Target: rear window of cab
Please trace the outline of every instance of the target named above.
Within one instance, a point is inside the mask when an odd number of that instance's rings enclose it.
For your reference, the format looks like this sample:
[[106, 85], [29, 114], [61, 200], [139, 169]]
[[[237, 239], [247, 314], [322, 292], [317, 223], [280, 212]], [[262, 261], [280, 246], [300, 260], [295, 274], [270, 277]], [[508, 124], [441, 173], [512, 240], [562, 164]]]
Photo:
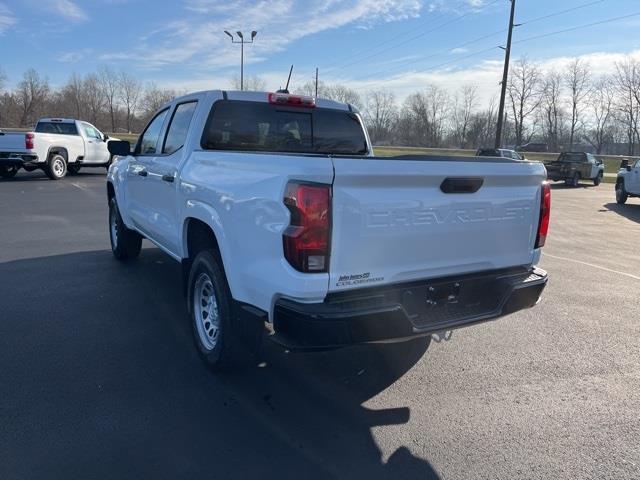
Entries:
[[288, 107], [259, 102], [220, 100], [213, 105], [202, 136], [201, 145], [204, 150], [222, 150], [349, 155], [364, 155], [368, 153], [366, 138], [359, 117], [351, 112], [332, 109]]

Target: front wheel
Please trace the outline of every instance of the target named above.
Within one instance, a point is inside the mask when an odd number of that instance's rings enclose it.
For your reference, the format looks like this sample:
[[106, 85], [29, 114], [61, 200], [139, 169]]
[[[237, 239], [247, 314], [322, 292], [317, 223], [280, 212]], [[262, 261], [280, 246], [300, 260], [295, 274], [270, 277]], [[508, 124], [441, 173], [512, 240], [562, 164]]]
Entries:
[[616, 202], [619, 204], [625, 204], [628, 198], [628, 195], [626, 191], [624, 186], [624, 182], [621, 181], [616, 184]]
[[603, 174], [601, 173], [599, 173], [596, 177], [593, 182], [594, 184], [594, 186], [599, 186], [601, 183], [603, 179]]
[[142, 236], [136, 232], [127, 228], [121, 217], [115, 198], [112, 198], [109, 203], [109, 229], [112, 252], [115, 258], [121, 261], [132, 260], [138, 257], [141, 250], [142, 240]]
[[48, 160], [45, 166], [45, 172], [50, 179], [55, 180], [59, 180], [65, 177], [67, 173], [67, 163], [65, 159], [62, 155], [58, 154], [53, 154]]
[[6, 166], [0, 166], [0, 177], [3, 178], [7, 179], [15, 177], [19, 169], [20, 168], [14, 165], [8, 165]]

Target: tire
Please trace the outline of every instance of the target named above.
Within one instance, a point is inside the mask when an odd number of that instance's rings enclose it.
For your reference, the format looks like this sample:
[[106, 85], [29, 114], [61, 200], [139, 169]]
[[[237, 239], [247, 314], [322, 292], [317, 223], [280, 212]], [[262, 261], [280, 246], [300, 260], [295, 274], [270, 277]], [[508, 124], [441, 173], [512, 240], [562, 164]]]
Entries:
[[5, 166], [0, 166], [0, 177], [6, 179], [14, 178], [20, 168], [14, 165], [7, 165]]
[[624, 185], [624, 181], [619, 181], [618, 183], [617, 181], [615, 192], [616, 190], [616, 202], [621, 205], [626, 203], [626, 202], [628, 198], [628, 194], [625, 189]]
[[71, 175], [75, 175], [80, 172], [81, 166], [80, 164], [76, 162], [68, 165], [68, 173]]
[[108, 171], [110, 167], [113, 162], [113, 155], [110, 155], [109, 160], [105, 165], [106, 170]]
[[196, 255], [192, 262], [188, 278], [187, 301], [195, 345], [200, 356], [210, 369], [217, 371], [227, 371], [243, 366], [258, 352], [262, 337], [263, 326], [256, 322], [250, 325], [248, 320], [238, 316], [219, 257], [214, 250], [203, 250]]
[[65, 159], [62, 155], [58, 154], [54, 154], [49, 157], [46, 163], [44, 170], [46, 174], [50, 179], [55, 180], [59, 180], [65, 177], [67, 173], [67, 163]]
[[601, 183], [603, 179], [603, 174], [601, 173], [599, 173], [593, 181], [594, 185], [595, 186], [599, 186]]
[[141, 250], [142, 240], [142, 236], [136, 232], [127, 228], [121, 217], [115, 198], [112, 198], [109, 203], [109, 231], [112, 253], [117, 260], [123, 261], [132, 260], [138, 257]]
[[572, 184], [573, 188], [577, 188], [579, 186], [580, 176], [577, 172], [573, 174], [572, 180]]

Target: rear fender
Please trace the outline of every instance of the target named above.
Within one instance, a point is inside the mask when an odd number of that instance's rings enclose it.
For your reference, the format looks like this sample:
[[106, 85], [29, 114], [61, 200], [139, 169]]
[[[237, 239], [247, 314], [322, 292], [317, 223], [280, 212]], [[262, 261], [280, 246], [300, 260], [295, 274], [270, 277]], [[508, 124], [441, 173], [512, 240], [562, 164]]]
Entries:
[[189, 255], [188, 251], [187, 236], [189, 219], [193, 218], [202, 222], [209, 226], [214, 233], [219, 249], [220, 256], [223, 262], [223, 266], [232, 295], [237, 281], [232, 269], [225, 268], [232, 263], [231, 262], [228, 246], [228, 240], [224, 232], [220, 216], [215, 208], [211, 205], [201, 201], [190, 199], [185, 202], [182, 209], [182, 218], [183, 218], [180, 244], [182, 249], [179, 253], [183, 259], [187, 259]]

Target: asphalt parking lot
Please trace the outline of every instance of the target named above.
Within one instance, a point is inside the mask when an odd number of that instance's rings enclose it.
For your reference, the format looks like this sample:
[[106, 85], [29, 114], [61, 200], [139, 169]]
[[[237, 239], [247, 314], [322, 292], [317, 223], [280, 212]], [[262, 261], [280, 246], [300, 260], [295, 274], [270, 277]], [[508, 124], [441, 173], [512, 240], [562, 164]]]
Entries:
[[403, 346], [370, 347], [315, 354], [289, 354], [267, 343], [259, 365], [232, 375], [214, 376], [203, 366], [193, 347], [180, 286], [179, 266], [148, 243], [138, 262], [124, 266], [113, 260], [109, 249], [104, 169], [53, 182], [38, 171], [0, 182], [0, 292], [0, 479], [134, 478], [421, 478], [473, 479], [560, 478], [640, 478], [640, 200], [631, 198], [626, 206], [615, 205], [613, 186], [553, 187], [551, 234], [541, 263], [552, 277], [540, 306], [497, 321], [454, 332], [451, 342], [433, 343], [421, 359], [407, 358]]

